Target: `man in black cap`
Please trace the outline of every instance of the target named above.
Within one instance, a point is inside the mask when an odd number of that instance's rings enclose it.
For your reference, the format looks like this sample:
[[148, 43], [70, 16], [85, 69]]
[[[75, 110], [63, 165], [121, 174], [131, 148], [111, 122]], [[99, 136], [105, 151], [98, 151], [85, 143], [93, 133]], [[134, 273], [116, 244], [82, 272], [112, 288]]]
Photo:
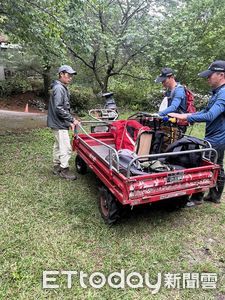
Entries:
[[[216, 150], [218, 154], [218, 158], [217, 162], [221, 167], [217, 181], [216, 187], [210, 189], [209, 194], [203, 200], [208, 201], [219, 203], [221, 199], [224, 187], [225, 182], [225, 178], [223, 166], [224, 153], [225, 149], [225, 61], [217, 60], [210, 65], [208, 69], [198, 74], [201, 77], [208, 79], [208, 83], [212, 89], [212, 93], [206, 108], [199, 112], [192, 114], [180, 114], [174, 113], [168, 114], [172, 117], [182, 120], [186, 120], [189, 122], [206, 122], [205, 138], [212, 146]], [[193, 200], [195, 200], [196, 204], [200, 204], [198, 203], [203, 197], [202, 193], [193, 195]]]
[[54, 134], [55, 142], [53, 148], [53, 174], [69, 180], [75, 180], [76, 176], [69, 169], [69, 160], [71, 156], [72, 151], [71, 146], [69, 135], [69, 128], [75, 129], [73, 127], [80, 123], [71, 115], [70, 110], [70, 95], [67, 86], [72, 80], [73, 77], [77, 72], [67, 65], [63, 65], [58, 69], [59, 79], [54, 81], [51, 87], [52, 88], [48, 108], [47, 126], [51, 128]]
[[155, 82], [158, 83], [162, 83], [163, 87], [167, 90], [165, 95], [167, 98], [168, 103], [167, 104], [165, 109], [159, 111], [159, 115], [161, 116], [165, 116], [169, 113], [175, 112], [180, 113], [185, 113], [186, 111], [186, 96], [184, 87], [179, 83], [175, 80], [174, 73], [174, 71], [170, 68], [166, 67], [161, 70], [161, 74], [156, 78]]

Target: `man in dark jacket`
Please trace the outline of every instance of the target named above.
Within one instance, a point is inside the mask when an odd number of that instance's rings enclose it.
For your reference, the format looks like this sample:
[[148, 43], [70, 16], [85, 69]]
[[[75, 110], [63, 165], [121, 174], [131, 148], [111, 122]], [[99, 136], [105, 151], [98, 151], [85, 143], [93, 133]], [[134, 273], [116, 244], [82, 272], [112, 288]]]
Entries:
[[[225, 149], [225, 61], [219, 60], [213, 62], [206, 71], [201, 72], [198, 76], [208, 79], [208, 84], [212, 87], [212, 91], [211, 96], [207, 105], [202, 111], [191, 114], [180, 114], [174, 113], [168, 114], [172, 117], [182, 120], [186, 120], [191, 123], [196, 122], [206, 122], [205, 138], [212, 146], [216, 150], [218, 154], [218, 158], [217, 162], [221, 167], [217, 181], [216, 187], [210, 189], [208, 196], [204, 198], [204, 200], [219, 203], [221, 199], [224, 187], [225, 182], [225, 178], [223, 166], [224, 153]], [[192, 198], [198, 204], [203, 195], [200, 193], [198, 194], [194, 194]]]
[[71, 81], [73, 77], [77, 72], [67, 65], [63, 65], [58, 69], [59, 79], [54, 81], [51, 87], [52, 89], [48, 107], [47, 126], [51, 128], [54, 134], [55, 142], [53, 148], [53, 174], [69, 180], [75, 180], [76, 176], [69, 170], [69, 160], [71, 156], [72, 150], [69, 135], [69, 128], [73, 129], [79, 122], [71, 115], [70, 110], [70, 94], [67, 86]]

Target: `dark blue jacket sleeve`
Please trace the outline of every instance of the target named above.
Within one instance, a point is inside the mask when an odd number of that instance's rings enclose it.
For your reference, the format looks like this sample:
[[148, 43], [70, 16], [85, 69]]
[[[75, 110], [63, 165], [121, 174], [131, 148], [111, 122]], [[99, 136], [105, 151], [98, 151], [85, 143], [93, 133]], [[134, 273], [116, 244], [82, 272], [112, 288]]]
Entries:
[[208, 122], [212, 121], [218, 117], [219, 115], [225, 111], [225, 99], [218, 98], [216, 102], [207, 110], [206, 109], [198, 113], [193, 114], [187, 117], [187, 121], [190, 122]]
[[181, 102], [185, 97], [185, 92], [183, 87], [181, 88], [176, 88], [173, 95], [171, 105], [167, 108], [159, 113], [159, 115], [163, 116], [169, 114], [167, 113], [177, 112], [178, 109], [181, 104]]

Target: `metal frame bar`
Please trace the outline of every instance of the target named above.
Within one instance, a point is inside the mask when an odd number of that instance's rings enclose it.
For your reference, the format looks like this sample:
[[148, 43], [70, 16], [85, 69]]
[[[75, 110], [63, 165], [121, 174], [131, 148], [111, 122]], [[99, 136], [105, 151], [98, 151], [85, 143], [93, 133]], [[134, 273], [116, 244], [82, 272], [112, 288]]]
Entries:
[[[143, 156], [139, 156], [135, 158], [134, 158], [129, 162], [127, 172], [127, 178], [130, 178], [130, 171], [131, 167], [135, 161], [144, 158], [159, 158], [167, 156], [174, 156], [186, 154], [196, 153], [200, 152], [201, 153], [210, 152], [210, 156], [212, 151], [213, 152], [215, 153], [215, 156], [213, 160], [213, 163], [216, 163], [217, 161], [218, 155], [216, 150], [212, 148], [205, 148], [203, 149], [189, 150], [176, 152], [172, 152], [156, 154], [145, 155]], [[205, 159], [205, 156], [204, 157]]]
[[[88, 134], [84, 128], [80, 125], [79, 126], [88, 137], [93, 140], [97, 142], [102, 145], [103, 145], [109, 149], [109, 162], [104, 159], [107, 163], [109, 163], [110, 170], [114, 169], [113, 168], [118, 172], [119, 172], [119, 157], [117, 151], [117, 150], [101, 141], [95, 138]], [[76, 135], [76, 139], [80, 139], [89, 149], [91, 149], [90, 145], [78, 136], [78, 132], [76, 132], [75, 135]], [[116, 169], [112, 164], [113, 160], [112, 155], [113, 157], [113, 153], [114, 153], [116, 161]]]

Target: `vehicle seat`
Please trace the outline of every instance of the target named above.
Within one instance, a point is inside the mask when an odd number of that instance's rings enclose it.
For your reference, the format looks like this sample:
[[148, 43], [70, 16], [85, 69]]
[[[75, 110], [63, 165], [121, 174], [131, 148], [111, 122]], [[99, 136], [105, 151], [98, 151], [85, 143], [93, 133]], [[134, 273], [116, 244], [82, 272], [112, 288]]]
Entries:
[[[153, 132], [151, 132], [143, 131], [139, 136], [136, 142], [135, 149], [135, 153], [139, 156], [149, 155], [150, 153], [152, 142], [153, 136]], [[143, 158], [142, 160], [147, 160]]]
[[[135, 153], [139, 156], [147, 155], [152, 154], [158, 154], [163, 152], [162, 149], [162, 148], [164, 141], [165, 133], [162, 131], [143, 131], [139, 136], [136, 142]], [[147, 159], [142, 159], [145, 160]]]

